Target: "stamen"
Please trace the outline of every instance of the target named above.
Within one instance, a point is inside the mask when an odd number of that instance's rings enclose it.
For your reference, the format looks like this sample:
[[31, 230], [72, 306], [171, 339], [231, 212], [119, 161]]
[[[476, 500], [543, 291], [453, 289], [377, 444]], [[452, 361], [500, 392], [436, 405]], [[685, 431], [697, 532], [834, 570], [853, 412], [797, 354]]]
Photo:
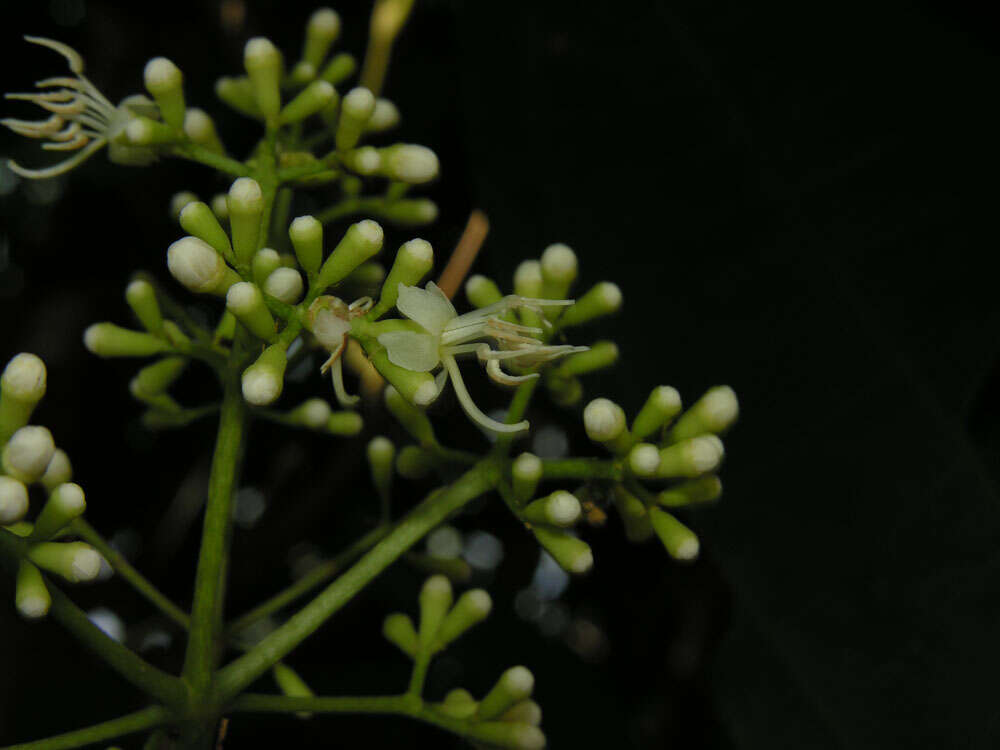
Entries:
[[444, 355], [442, 360], [447, 370], [457, 397], [464, 410], [471, 420], [488, 430], [501, 433], [512, 433], [528, 430], [529, 424], [526, 420], [513, 424], [504, 424], [490, 418], [479, 409], [472, 400], [466, 388], [456, 361], [451, 355]]
[[360, 400], [360, 396], [348, 394], [344, 384], [342, 358], [338, 358], [332, 368], [332, 381], [336, 398], [341, 406], [347, 407], [352, 406]]
[[52, 133], [50, 137], [51, 140], [60, 142], [70, 140], [77, 136], [81, 132], [81, 128], [79, 122], [71, 122], [63, 129], [57, 132]]
[[488, 360], [486, 366], [486, 370], [489, 377], [493, 380], [503, 385], [511, 386], [515, 386], [528, 381], [539, 377], [539, 373], [534, 373], [518, 376], [510, 375], [502, 370], [498, 360]]
[[63, 142], [54, 142], [42, 143], [42, 150], [61, 151], [66, 151], [78, 149], [88, 143], [90, 139], [82, 133], [79, 133], [70, 140]]
[[67, 61], [71, 71], [80, 76], [84, 71], [84, 63], [82, 58], [77, 52], [67, 45], [47, 38], [25, 35], [24, 39], [29, 42], [50, 48], [64, 57]]
[[60, 175], [74, 168], [91, 156], [106, 143], [106, 139], [100, 138], [91, 141], [88, 145], [71, 158], [47, 168], [34, 170], [22, 167], [13, 160], [8, 160], [8, 165], [11, 170], [22, 177], [30, 179], [42, 179]]

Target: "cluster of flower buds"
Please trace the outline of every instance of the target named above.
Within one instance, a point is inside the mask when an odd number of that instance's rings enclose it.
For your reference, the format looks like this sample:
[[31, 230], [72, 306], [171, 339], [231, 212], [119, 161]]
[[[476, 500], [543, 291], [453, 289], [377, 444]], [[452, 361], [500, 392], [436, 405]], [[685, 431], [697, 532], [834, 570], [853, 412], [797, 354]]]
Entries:
[[[531, 698], [534, 686], [534, 676], [524, 666], [515, 666], [505, 671], [490, 691], [479, 702], [467, 691], [461, 688], [450, 691], [441, 703], [431, 704], [430, 709], [450, 718], [464, 721], [463, 733], [468, 739], [486, 746], [522, 750], [539, 750], [545, 746], [545, 738], [539, 727], [541, 720], [541, 709]], [[492, 607], [491, 597], [484, 589], [468, 590], [455, 600], [451, 585], [445, 576], [435, 575], [426, 581], [419, 595], [419, 627], [415, 627], [412, 619], [404, 613], [390, 614], [383, 623], [383, 635], [415, 662], [414, 675], [422, 674], [431, 658], [471, 628], [486, 619]]]
[[[20, 353], [10, 360], [0, 377], [0, 525], [0, 533], [14, 535], [23, 539], [17, 573], [16, 608], [26, 618], [40, 618], [48, 612], [52, 600], [41, 571], [55, 574], [73, 583], [91, 581], [97, 577], [102, 567], [102, 558], [93, 548], [82, 542], [64, 541], [65, 536], [72, 533], [71, 524], [84, 513], [86, 506], [83, 489], [72, 481], [72, 467], [67, 454], [56, 447], [50, 431], [44, 427], [28, 423], [36, 406], [45, 394], [47, 375], [43, 361], [34, 354]], [[24, 521], [30, 510], [29, 487], [37, 486], [48, 496], [32, 522]]]

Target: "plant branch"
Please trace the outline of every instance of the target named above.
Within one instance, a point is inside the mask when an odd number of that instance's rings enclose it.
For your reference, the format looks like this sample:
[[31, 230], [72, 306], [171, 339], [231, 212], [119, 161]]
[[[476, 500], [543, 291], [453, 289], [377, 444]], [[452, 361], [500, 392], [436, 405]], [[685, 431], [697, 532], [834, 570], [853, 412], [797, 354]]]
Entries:
[[166, 722], [171, 715], [164, 707], [154, 706], [105, 722], [81, 729], [40, 740], [8, 746], [1, 750], [64, 750], [96, 743], [159, 726]]
[[250, 172], [249, 168], [243, 163], [192, 142], [186, 141], [175, 146], [172, 151], [175, 156], [199, 163], [235, 177], [249, 176]]

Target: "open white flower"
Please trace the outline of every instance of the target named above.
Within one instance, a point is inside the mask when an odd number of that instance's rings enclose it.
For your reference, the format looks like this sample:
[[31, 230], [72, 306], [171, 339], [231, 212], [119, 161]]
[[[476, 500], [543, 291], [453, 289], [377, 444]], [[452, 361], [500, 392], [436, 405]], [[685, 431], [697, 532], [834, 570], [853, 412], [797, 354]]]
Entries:
[[346, 408], [359, 402], [359, 396], [348, 394], [344, 385], [342, 360], [351, 326], [351, 320], [364, 314], [372, 305], [371, 297], [362, 297], [349, 305], [338, 298], [331, 296], [323, 296], [316, 300], [310, 310], [311, 330], [319, 343], [330, 352], [330, 356], [321, 367], [321, 372], [330, 371], [335, 394], [339, 403]]
[[400, 284], [396, 308], [422, 330], [391, 331], [380, 334], [377, 339], [386, 349], [388, 359], [394, 364], [415, 372], [431, 372], [440, 365], [444, 367], [438, 376], [438, 394], [449, 377], [461, 405], [471, 419], [482, 427], [495, 432], [517, 432], [528, 428], [528, 421], [506, 425], [488, 417], [474, 404], [464, 384], [455, 357], [464, 354], [476, 354], [493, 380], [504, 385], [515, 385], [538, 376], [538, 373], [511, 376], [501, 368], [501, 361], [524, 369], [587, 348], [568, 345], [547, 345], [537, 338], [543, 330], [503, 320], [502, 314], [519, 307], [539, 311], [545, 306], [567, 306], [573, 301], [540, 299], [509, 295], [494, 304], [460, 315], [445, 294], [432, 282], [428, 282], [425, 289]]
[[1, 124], [22, 136], [46, 139], [42, 149], [57, 151], [77, 151], [73, 156], [50, 167], [41, 169], [26, 169], [10, 159], [9, 166], [14, 172], [26, 178], [40, 179], [60, 175], [74, 168], [109, 143], [109, 157], [118, 164], [146, 165], [156, 157], [151, 149], [130, 145], [124, 141], [123, 133], [128, 122], [136, 116], [158, 117], [157, 107], [144, 96], [138, 95], [126, 98], [117, 108], [85, 77], [83, 59], [75, 50], [57, 41], [39, 37], [25, 36], [26, 41], [55, 50], [66, 59], [73, 77], [66, 76], [47, 78], [36, 83], [37, 92], [6, 94], [6, 98], [33, 102], [52, 114], [47, 119], [34, 121], [9, 118], [0, 120]]

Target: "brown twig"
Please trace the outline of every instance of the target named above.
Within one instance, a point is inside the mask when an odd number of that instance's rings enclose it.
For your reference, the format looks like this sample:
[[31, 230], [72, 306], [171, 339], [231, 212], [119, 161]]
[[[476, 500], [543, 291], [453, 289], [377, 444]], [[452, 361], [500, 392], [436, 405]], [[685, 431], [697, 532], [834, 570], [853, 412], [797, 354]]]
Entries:
[[450, 298], [454, 297], [468, 273], [489, 231], [489, 221], [485, 214], [477, 209], [471, 213], [466, 226], [456, 246], [437, 283], [440, 289]]

